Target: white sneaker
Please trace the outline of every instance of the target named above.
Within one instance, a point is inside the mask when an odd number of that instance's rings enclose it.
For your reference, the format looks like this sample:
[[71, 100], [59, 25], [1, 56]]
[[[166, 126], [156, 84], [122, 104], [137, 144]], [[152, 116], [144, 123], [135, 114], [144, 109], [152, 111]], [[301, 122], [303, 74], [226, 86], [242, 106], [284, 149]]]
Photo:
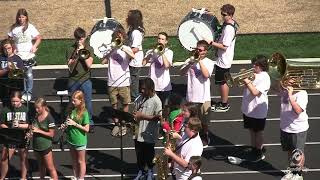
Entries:
[[292, 180], [303, 180], [303, 179], [302, 175], [296, 174], [295, 173], [291, 179]]
[[120, 130], [119, 126], [114, 126], [114, 127], [111, 133], [112, 136], [118, 136]]
[[[127, 127], [126, 126], [122, 126], [120, 131], [120, 127], [119, 130], [118, 135], [116, 136], [120, 136], [122, 134], [122, 136], [126, 135], [127, 133]], [[122, 133], [121, 133], [121, 132], [122, 132]]]
[[281, 178], [281, 180], [291, 180], [293, 178], [294, 174], [290, 171], [288, 171], [286, 175]]

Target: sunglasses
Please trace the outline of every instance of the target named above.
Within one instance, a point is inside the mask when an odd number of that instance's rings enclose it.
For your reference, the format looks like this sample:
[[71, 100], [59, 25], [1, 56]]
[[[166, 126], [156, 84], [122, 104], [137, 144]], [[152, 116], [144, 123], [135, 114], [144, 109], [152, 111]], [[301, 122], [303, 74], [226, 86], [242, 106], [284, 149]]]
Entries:
[[228, 16], [228, 14], [224, 13], [221, 12], [221, 15], [224, 16]]
[[198, 52], [202, 52], [207, 50], [206, 49], [197, 49]]

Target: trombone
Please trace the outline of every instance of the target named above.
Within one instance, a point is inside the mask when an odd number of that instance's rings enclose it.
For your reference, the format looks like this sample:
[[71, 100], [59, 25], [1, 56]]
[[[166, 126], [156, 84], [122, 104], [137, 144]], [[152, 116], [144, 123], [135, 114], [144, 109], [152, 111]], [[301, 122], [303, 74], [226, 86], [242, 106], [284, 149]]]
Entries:
[[69, 64], [68, 68], [70, 73], [73, 73], [76, 67], [79, 62], [79, 61], [83, 61], [89, 58], [91, 54], [89, 50], [85, 49], [82, 49], [78, 50], [79, 44], [77, 44], [77, 45], [69, 59], [73, 59], [77, 61], [71, 64]]
[[121, 48], [122, 44], [123, 46], [123, 41], [121, 37], [116, 37], [116, 39], [115, 37], [111, 43], [111, 47], [112, 49], [117, 48]]
[[165, 50], [165, 45], [161, 43], [157, 43], [159, 44], [156, 44], [155, 48], [153, 50], [154, 53], [159, 54], [163, 54]]

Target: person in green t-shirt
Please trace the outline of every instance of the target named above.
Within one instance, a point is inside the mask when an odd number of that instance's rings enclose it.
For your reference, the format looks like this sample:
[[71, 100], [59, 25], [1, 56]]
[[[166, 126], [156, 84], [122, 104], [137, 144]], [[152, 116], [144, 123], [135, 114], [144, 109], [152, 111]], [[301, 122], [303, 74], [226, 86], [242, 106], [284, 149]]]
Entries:
[[86, 172], [86, 157], [85, 159], [87, 140], [87, 134], [89, 131], [89, 114], [85, 107], [84, 93], [78, 90], [73, 93], [72, 97], [72, 101], [73, 109], [67, 119], [66, 124], [62, 124], [61, 127], [66, 129], [67, 141], [70, 145], [70, 151], [72, 159], [72, 163], [74, 175], [78, 180], [83, 180]]
[[[22, 95], [20, 91], [13, 91], [10, 96], [11, 103], [9, 107], [6, 107], [2, 110], [0, 118], [0, 128], [2, 129], [7, 128], [19, 130], [19, 129], [23, 131], [28, 129], [29, 127], [28, 119], [27, 114], [28, 116], [28, 111], [26, 107], [22, 103]], [[1, 180], [5, 179], [8, 171], [8, 159], [9, 161], [17, 148], [19, 153], [20, 158], [21, 172], [21, 179], [26, 179], [28, 163], [27, 165], [27, 153], [28, 151], [27, 146], [28, 142], [24, 142], [18, 145], [12, 142], [12, 144], [8, 143], [3, 146], [1, 158]]]
[[48, 170], [50, 175], [51, 179], [56, 180], [58, 179], [57, 173], [55, 167], [53, 159], [52, 146], [52, 141], [55, 131], [55, 125], [54, 120], [49, 111], [46, 101], [42, 98], [38, 98], [35, 102], [34, 106], [36, 111], [36, 116], [32, 124], [33, 144], [33, 148], [37, 157], [39, 165], [40, 173], [40, 179], [44, 179], [46, 174], [46, 170]]

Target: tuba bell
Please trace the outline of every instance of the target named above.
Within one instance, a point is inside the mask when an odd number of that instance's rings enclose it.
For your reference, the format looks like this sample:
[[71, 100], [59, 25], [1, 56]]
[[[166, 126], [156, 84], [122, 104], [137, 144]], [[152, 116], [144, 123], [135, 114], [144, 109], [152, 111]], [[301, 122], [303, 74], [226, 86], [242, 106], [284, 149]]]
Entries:
[[[269, 61], [269, 74], [272, 79], [280, 81], [280, 84], [285, 87], [289, 85], [292, 86], [294, 90], [309, 89], [320, 89], [320, 61], [315, 61], [311, 62], [292, 60], [286, 60], [284, 56], [280, 53], [276, 52], [277, 53], [273, 53]], [[292, 81], [293, 79], [293, 83], [288, 81]]]

